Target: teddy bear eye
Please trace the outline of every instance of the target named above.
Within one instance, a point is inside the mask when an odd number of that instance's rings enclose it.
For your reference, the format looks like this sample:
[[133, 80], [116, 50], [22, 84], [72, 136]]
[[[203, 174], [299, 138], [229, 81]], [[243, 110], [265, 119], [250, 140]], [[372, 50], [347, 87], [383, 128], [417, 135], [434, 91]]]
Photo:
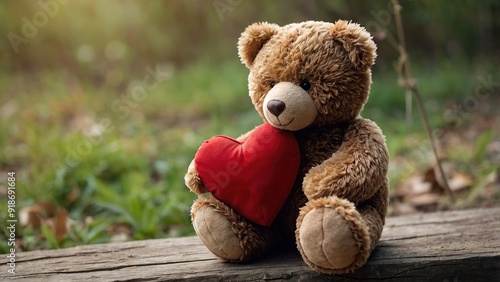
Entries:
[[269, 85], [272, 89], [276, 84], [276, 82], [274, 81], [270, 81]]
[[305, 80], [306, 81], [302, 81], [299, 85], [300, 87], [306, 91], [308, 91], [311, 87], [311, 85], [309, 81]]

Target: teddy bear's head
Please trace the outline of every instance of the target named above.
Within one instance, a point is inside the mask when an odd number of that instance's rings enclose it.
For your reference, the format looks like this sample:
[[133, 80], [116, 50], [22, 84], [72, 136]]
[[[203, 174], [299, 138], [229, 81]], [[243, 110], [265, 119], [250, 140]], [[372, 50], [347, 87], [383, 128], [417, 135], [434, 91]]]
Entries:
[[252, 101], [260, 115], [275, 127], [294, 131], [302, 129], [312, 124], [325, 125], [352, 120], [358, 116], [368, 97], [371, 80], [370, 68], [373, 64], [376, 56], [376, 47], [369, 33], [362, 27], [356, 24], [340, 20], [334, 23], [310, 21], [298, 24], [292, 24], [281, 27], [275, 24], [265, 23], [257, 23], [249, 26], [242, 34], [238, 43], [238, 50], [241, 60], [249, 69], [249, 90]]

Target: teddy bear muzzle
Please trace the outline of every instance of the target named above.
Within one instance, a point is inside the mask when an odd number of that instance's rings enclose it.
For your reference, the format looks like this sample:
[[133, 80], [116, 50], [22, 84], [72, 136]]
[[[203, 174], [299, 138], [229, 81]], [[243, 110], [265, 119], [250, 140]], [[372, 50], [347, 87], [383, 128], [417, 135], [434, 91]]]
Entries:
[[277, 128], [286, 130], [295, 131], [305, 128], [314, 122], [318, 114], [318, 111], [311, 96], [302, 88], [290, 82], [280, 82], [273, 87], [267, 94], [264, 100], [263, 107], [264, 116], [271, 125]]

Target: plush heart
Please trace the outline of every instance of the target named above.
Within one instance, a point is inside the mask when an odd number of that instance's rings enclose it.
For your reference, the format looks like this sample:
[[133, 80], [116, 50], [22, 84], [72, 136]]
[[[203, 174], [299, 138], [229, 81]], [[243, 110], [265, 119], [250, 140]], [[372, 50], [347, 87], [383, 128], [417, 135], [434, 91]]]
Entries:
[[292, 132], [277, 129], [265, 122], [264, 124], [254, 129], [244, 142], [224, 136], [216, 136], [202, 144], [195, 156], [195, 168], [203, 184], [212, 195], [232, 208], [242, 216], [251, 221], [264, 226], [270, 226], [286, 200], [295, 181], [298, 172], [300, 161], [300, 153], [298, 144]]

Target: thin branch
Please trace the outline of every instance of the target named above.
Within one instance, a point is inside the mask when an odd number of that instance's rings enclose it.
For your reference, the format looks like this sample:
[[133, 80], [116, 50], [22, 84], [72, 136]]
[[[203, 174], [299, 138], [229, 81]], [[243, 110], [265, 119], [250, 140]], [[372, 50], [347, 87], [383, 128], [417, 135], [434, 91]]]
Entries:
[[383, 27], [381, 27], [381, 29], [384, 33], [384, 34], [387, 38], [387, 42], [394, 48], [397, 50], [399, 49], [399, 44], [395, 37], [389, 32], [387, 28]]
[[416, 86], [414, 78], [409, 60], [405, 43], [405, 36], [400, 11], [401, 7], [397, 0], [392, 0], [396, 24], [399, 45], [398, 50], [400, 54], [397, 70], [401, 85], [411, 91], [415, 97], [418, 110], [423, 121], [426, 132], [430, 141], [433, 152], [437, 163], [438, 169], [442, 178], [445, 190], [449, 195], [452, 201], [455, 202], [454, 194], [450, 188], [439, 157], [437, 148], [432, 133], [431, 127], [424, 109], [421, 96]]

